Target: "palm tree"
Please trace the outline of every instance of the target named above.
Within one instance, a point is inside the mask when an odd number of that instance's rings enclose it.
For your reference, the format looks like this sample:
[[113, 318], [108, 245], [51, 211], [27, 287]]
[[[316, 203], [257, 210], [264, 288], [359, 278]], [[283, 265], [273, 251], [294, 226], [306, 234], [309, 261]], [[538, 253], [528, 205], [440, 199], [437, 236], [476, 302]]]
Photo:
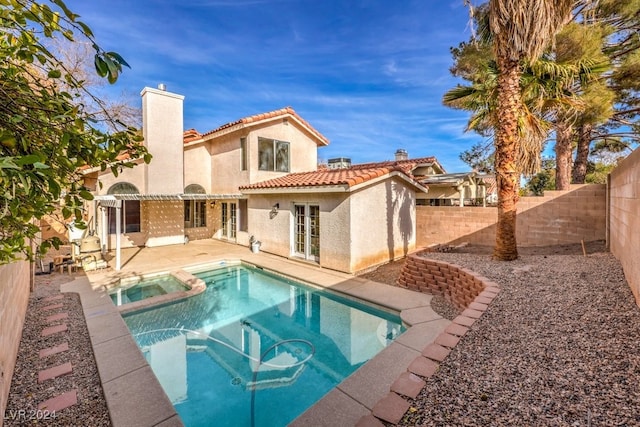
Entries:
[[489, 0], [489, 20], [498, 71], [497, 88], [497, 114], [499, 118], [495, 130], [495, 150], [496, 174], [498, 189], [498, 216], [495, 247], [493, 257], [499, 260], [515, 260], [518, 256], [516, 238], [516, 206], [518, 198], [518, 188], [519, 174], [516, 157], [520, 143], [519, 123], [523, 118], [523, 105], [520, 88], [521, 66], [523, 61], [532, 62], [539, 57], [558, 30], [569, 20], [574, 0]]

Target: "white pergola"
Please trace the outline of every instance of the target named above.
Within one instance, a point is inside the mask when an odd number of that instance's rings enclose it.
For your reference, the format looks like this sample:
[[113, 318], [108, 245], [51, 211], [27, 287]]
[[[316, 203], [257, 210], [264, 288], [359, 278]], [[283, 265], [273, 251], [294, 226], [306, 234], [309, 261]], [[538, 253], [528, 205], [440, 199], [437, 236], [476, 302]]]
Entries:
[[116, 239], [116, 248], [115, 271], [121, 270], [121, 217], [122, 201], [130, 200], [147, 201], [203, 200], [230, 200], [247, 198], [242, 194], [196, 194], [186, 193], [184, 194], [116, 194], [95, 196], [94, 200], [101, 209], [101, 238], [102, 254], [106, 254], [106, 243], [108, 238], [107, 215], [107, 208], [115, 208], [116, 212], [116, 225], [115, 229]]

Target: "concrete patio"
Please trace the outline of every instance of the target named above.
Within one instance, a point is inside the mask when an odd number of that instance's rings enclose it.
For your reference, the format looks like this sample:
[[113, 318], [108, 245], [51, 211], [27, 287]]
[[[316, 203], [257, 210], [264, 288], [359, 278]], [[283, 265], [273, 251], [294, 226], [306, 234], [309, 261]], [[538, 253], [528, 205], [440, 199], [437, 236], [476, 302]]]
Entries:
[[[118, 310], [101, 286], [115, 279], [163, 271], [169, 272], [186, 267], [226, 260], [241, 260], [285, 275], [305, 283], [329, 289], [399, 312], [408, 330], [375, 357], [355, 372], [291, 424], [298, 426], [312, 425], [318, 426], [355, 425], [373, 412], [379, 418], [386, 419], [384, 411], [404, 413], [405, 409], [394, 407], [394, 399], [388, 399], [393, 386], [406, 376], [411, 364], [413, 371], [425, 368], [422, 353], [451, 323], [434, 312], [430, 307], [431, 296], [367, 280], [354, 276], [319, 267], [314, 264], [272, 255], [264, 252], [252, 253], [248, 248], [214, 240], [199, 240], [184, 245], [126, 249], [122, 251], [122, 268], [119, 272], [111, 269], [93, 272], [62, 286], [62, 292], [76, 292], [80, 294], [99, 372], [113, 425], [165, 426], [182, 424], [174, 408], [135, 343]], [[111, 263], [113, 256], [108, 253], [107, 258]]]

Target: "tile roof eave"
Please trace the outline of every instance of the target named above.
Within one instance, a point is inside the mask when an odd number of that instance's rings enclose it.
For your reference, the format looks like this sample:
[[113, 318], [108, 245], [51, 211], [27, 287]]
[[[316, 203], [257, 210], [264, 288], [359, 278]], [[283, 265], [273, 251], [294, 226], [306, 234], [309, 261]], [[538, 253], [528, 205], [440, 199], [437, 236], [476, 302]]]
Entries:
[[[292, 119], [315, 139], [318, 146], [326, 146], [330, 143], [324, 136], [296, 113], [293, 109], [287, 108], [280, 110], [276, 110], [276, 112], [283, 112], [276, 114], [266, 113], [241, 119], [237, 121], [229, 123], [220, 127], [202, 134], [203, 140], [207, 140], [215, 138], [246, 128], [254, 127], [259, 125], [287, 117]], [[261, 117], [256, 119], [255, 117]]]
[[398, 178], [421, 192], [428, 192], [428, 187], [418, 182], [402, 171], [391, 169], [379, 174], [376, 176], [369, 175], [366, 179], [361, 176], [355, 178], [348, 178], [343, 182], [332, 184], [325, 184], [311, 185], [307, 184], [293, 185], [274, 184], [263, 187], [254, 187], [250, 186], [238, 188], [244, 194], [268, 194], [291, 193], [308, 193], [313, 192], [317, 193], [340, 192], [353, 192], [391, 178]]
[[345, 184], [336, 184], [334, 185], [324, 185], [302, 186], [287, 186], [273, 187], [251, 188], [240, 188], [240, 192], [243, 194], [267, 194], [296, 193], [343, 193], [350, 192], [351, 188]]

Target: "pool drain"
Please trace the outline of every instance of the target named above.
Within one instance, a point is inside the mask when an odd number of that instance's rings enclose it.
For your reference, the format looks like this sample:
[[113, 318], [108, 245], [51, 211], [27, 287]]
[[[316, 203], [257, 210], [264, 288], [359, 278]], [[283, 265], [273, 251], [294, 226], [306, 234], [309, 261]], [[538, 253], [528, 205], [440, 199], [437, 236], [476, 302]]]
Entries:
[[232, 379], [231, 384], [234, 385], [238, 385], [242, 383], [240, 382], [242, 382], [240, 377], [236, 377]]

